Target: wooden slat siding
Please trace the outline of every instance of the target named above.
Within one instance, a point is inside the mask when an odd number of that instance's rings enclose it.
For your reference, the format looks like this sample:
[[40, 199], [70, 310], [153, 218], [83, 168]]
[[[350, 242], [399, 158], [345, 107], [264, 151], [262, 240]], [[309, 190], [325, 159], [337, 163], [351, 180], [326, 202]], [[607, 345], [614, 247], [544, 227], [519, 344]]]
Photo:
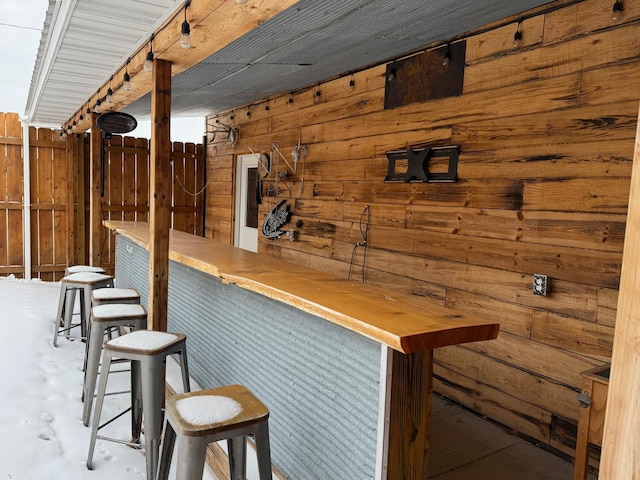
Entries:
[[15, 141], [6, 137], [6, 130], [7, 114], [0, 112], [0, 143], [0, 203], [0, 231], [0, 265], [8, 265], [8, 240], [7, 217], [9, 204], [7, 201], [7, 184], [8, 158], [7, 146], [9, 141]]
[[[103, 146], [100, 130], [96, 122], [97, 118], [96, 114], [92, 113], [91, 118], [90, 151], [87, 173], [89, 180], [87, 183], [89, 187], [89, 193], [87, 197], [89, 205], [89, 219], [88, 223], [89, 235], [89, 252], [88, 265], [102, 266], [103, 262], [102, 255], [104, 228], [101, 223], [102, 219], [102, 210], [103, 198], [100, 191], [100, 176], [105, 172], [101, 172], [101, 153]], [[107, 195], [107, 180], [105, 177], [104, 194]], [[107, 170], [105, 157], [105, 171]]]
[[197, 169], [195, 153], [195, 144], [191, 143], [184, 144], [185, 156], [185, 176], [182, 182], [186, 190], [184, 205], [186, 207], [193, 208], [192, 212], [185, 214], [185, 221], [184, 232], [197, 233], [196, 220], [196, 216], [199, 215], [197, 198], [195, 194], [200, 191], [204, 184], [197, 181], [196, 170]]
[[136, 139], [136, 147], [140, 150], [136, 155], [136, 205], [141, 205], [146, 207], [145, 210], [136, 214], [136, 220], [141, 221], [148, 221], [149, 195], [149, 141], [145, 139]]
[[[22, 205], [23, 190], [22, 186], [23, 164], [21, 153], [21, 145], [9, 144], [6, 147], [6, 201], [11, 204]], [[7, 250], [6, 264], [12, 266], [18, 266], [23, 264], [22, 211], [15, 209], [11, 209], [6, 212], [7, 244]], [[18, 115], [11, 114], [6, 116], [5, 133], [6, 137], [22, 140], [22, 127]]]
[[[571, 453], [577, 402], [559, 407], [550, 391], [570, 392], [579, 389], [579, 372], [602, 364], [610, 355], [615, 315], [640, 93], [627, 86], [640, 83], [640, 56], [638, 52], [640, 5], [628, 6], [618, 24], [611, 21], [611, 1], [588, 0], [523, 21], [523, 48], [512, 49], [516, 22], [468, 37], [464, 93], [457, 97], [409, 105], [384, 112], [384, 64], [354, 74], [355, 89], [348, 90], [350, 75], [322, 83], [323, 102], [313, 104], [313, 88], [293, 93], [293, 106], [286, 107], [290, 94], [269, 98], [269, 112], [262, 103], [250, 107], [252, 117], [246, 118], [247, 106], [218, 114], [219, 121], [237, 127], [240, 133], [236, 149], [229, 144], [208, 145], [206, 235], [231, 244], [233, 240], [233, 157], [254, 150], [269, 152], [269, 141], [277, 142], [287, 154], [299, 138], [308, 150], [303, 173], [290, 176], [288, 189], [281, 184], [279, 199], [289, 199], [294, 221], [302, 220], [297, 241], [259, 239], [259, 251], [285, 260], [346, 276], [362, 209], [370, 204], [371, 218], [366, 281], [416, 294], [416, 302], [442, 303], [466, 313], [500, 319], [504, 328], [497, 341], [466, 345], [483, 374], [454, 372], [456, 355], [469, 356], [452, 346], [447, 363], [435, 353], [435, 368], [442, 376], [435, 389], [561, 452]], [[387, 151], [425, 143], [432, 145], [460, 144], [459, 182], [450, 185], [384, 184]], [[491, 373], [510, 368], [541, 380], [540, 387], [519, 393]], [[531, 294], [533, 272], [551, 276], [551, 294], [545, 298]], [[266, 197], [259, 213], [263, 219], [276, 198]], [[304, 176], [304, 191], [297, 189]]]
[[[122, 203], [123, 212], [122, 219], [128, 221], [135, 221], [136, 212], [126, 207], [136, 207], [136, 154], [137, 152], [135, 148], [136, 139], [132, 137], [124, 137], [123, 142], [124, 151], [123, 152], [123, 172], [122, 176], [123, 182], [122, 194], [123, 193]], [[112, 250], [116, 247], [113, 244]], [[130, 151], [131, 147], [135, 150]]]
[[[181, 141], [174, 143], [171, 158], [171, 167], [170, 174], [172, 207], [185, 204], [185, 199], [186, 195], [184, 190], [177, 181], [178, 178], [184, 185], [185, 181], [185, 168], [184, 145]], [[186, 220], [185, 215], [174, 211], [172, 214], [172, 223], [173, 227], [181, 231], [185, 231]]]
[[[70, 174], [71, 170], [68, 161], [73, 158], [73, 146], [75, 142], [74, 138], [70, 135], [64, 143], [65, 149], [53, 149], [52, 168], [53, 183], [52, 200], [53, 205], [63, 205], [64, 209], [56, 210], [55, 208], [52, 212], [53, 223], [52, 228], [53, 243], [52, 248], [52, 264], [61, 267], [68, 265], [69, 250], [73, 250], [72, 246], [73, 244], [68, 234], [70, 227], [68, 221], [73, 210], [73, 202], [69, 202], [69, 193], [72, 188]], [[58, 273], [54, 273], [51, 280], [57, 281], [63, 277], [63, 271]], [[50, 130], [46, 130], [48, 134], [56, 135]]]
[[[464, 92], [487, 91], [513, 84], [549, 77], [558, 77], [616, 62], [627, 61], [634, 61], [635, 55], [634, 51], [637, 47], [637, 38], [640, 32], [640, 25], [635, 24], [615, 25], [610, 21], [610, 29], [602, 31], [593, 31], [577, 38], [529, 50], [515, 50], [512, 55], [492, 57], [483, 62], [468, 66], [465, 72]], [[501, 75], [490, 74], [490, 70], [500, 70]], [[585, 56], [583, 52], [590, 52]]]
[[[541, 408], [550, 409], [551, 413], [559, 415], [567, 419], [577, 421], [579, 411], [575, 407], [576, 390], [522, 369], [518, 369], [474, 351], [463, 348], [453, 349], [446, 347], [438, 351], [438, 362], [460, 375], [474, 379], [483, 384], [494, 385], [498, 379], [501, 391], [516, 398], [527, 399], [534, 405]], [[540, 395], [529, 395], [530, 391], [540, 391]]]
[[194, 219], [195, 223], [195, 231], [197, 235], [204, 236], [205, 224], [204, 226], [206, 204], [205, 200], [206, 190], [208, 188], [206, 174], [206, 153], [204, 144], [197, 144], [195, 147], [195, 154], [199, 160], [196, 166], [196, 185], [200, 194], [196, 197], [194, 197], [194, 204], [197, 208], [197, 213]]
[[[35, 185], [37, 201], [43, 206], [36, 210], [37, 218], [37, 225], [39, 236], [38, 244], [39, 248], [39, 265], [53, 265], [53, 244], [54, 240], [53, 223], [53, 212], [49, 205], [54, 204], [53, 197], [53, 185], [54, 181], [53, 172], [53, 153], [50, 148], [37, 146], [37, 181]], [[44, 130], [37, 132], [37, 138], [41, 138], [44, 140], [51, 140], [51, 131], [48, 133]], [[39, 274], [39, 278], [49, 281], [53, 280], [53, 276], [47, 272]]]

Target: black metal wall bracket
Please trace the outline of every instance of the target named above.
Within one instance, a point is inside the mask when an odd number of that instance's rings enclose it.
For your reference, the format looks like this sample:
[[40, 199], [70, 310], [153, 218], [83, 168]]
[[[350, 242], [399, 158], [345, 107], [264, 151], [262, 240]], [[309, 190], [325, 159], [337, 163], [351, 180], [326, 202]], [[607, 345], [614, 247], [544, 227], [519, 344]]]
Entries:
[[[396, 183], [400, 182], [407, 183], [412, 182], [439, 183], [451, 183], [456, 182], [457, 176], [457, 171], [459, 147], [455, 146], [437, 147], [421, 149], [414, 149], [390, 151], [386, 153], [388, 161], [388, 170], [387, 175], [384, 179], [385, 183]], [[447, 172], [429, 173], [429, 159], [443, 157], [448, 158], [448, 167]], [[407, 160], [407, 166], [406, 172], [398, 172], [397, 162], [401, 160]]]

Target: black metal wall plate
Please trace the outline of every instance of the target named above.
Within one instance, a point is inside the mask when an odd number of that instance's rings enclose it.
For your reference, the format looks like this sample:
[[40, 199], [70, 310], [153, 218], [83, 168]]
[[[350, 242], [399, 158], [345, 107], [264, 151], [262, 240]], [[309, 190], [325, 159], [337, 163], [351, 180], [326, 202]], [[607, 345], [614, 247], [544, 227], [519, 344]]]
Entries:
[[[388, 170], [387, 175], [384, 179], [385, 183], [397, 183], [401, 182], [406, 183], [420, 181], [426, 183], [451, 183], [456, 182], [457, 176], [457, 171], [459, 147], [457, 146], [436, 147], [423, 149], [417, 149], [399, 150], [387, 152], [388, 166]], [[433, 158], [442, 158], [440, 157], [448, 158], [448, 167], [446, 172], [429, 173], [429, 161]], [[406, 172], [398, 172], [397, 164], [401, 160], [407, 160], [407, 166]]]

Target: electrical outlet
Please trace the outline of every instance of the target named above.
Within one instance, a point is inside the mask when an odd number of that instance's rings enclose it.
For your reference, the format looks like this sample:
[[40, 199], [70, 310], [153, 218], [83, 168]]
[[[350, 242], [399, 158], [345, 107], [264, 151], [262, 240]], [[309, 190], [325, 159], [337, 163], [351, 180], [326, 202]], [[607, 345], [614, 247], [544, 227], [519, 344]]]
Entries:
[[538, 274], [534, 274], [533, 289], [533, 293], [536, 295], [546, 296], [548, 289], [548, 279], [547, 275]]

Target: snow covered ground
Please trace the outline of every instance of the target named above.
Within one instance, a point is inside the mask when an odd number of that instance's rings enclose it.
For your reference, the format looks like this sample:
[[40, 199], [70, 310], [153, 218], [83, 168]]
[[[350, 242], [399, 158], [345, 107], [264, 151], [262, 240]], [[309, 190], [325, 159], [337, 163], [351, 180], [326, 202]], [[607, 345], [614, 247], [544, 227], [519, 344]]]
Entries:
[[[97, 441], [92, 472], [86, 467], [90, 430], [82, 424], [82, 395], [84, 342], [59, 339], [57, 348], [52, 346], [53, 326], [59, 295], [59, 283], [21, 280], [10, 277], [0, 277], [0, 324], [3, 328], [0, 345], [0, 479], [25, 480], [73, 480], [80, 479], [109, 480], [146, 479], [144, 454], [140, 451], [114, 442]], [[106, 397], [103, 412], [103, 421], [128, 407], [130, 397], [126, 394]], [[101, 434], [126, 439], [130, 432], [130, 416], [126, 415], [103, 430]], [[109, 391], [128, 389], [128, 374], [122, 373], [109, 376]], [[210, 473], [205, 472], [205, 478], [213, 478]]]

